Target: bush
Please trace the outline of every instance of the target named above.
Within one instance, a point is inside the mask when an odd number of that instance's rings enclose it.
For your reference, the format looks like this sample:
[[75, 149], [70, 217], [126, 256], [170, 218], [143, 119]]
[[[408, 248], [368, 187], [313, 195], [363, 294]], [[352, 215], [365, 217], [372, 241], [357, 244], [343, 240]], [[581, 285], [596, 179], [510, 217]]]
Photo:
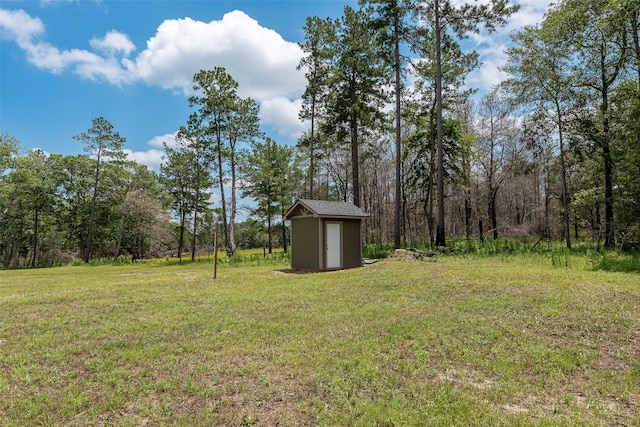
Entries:
[[363, 257], [365, 258], [376, 259], [380, 259], [388, 257], [392, 253], [394, 249], [394, 244], [364, 244]]
[[592, 255], [591, 262], [594, 270], [598, 270], [635, 273], [640, 273], [640, 253], [636, 252], [628, 253], [624, 253], [609, 251], [603, 251]]

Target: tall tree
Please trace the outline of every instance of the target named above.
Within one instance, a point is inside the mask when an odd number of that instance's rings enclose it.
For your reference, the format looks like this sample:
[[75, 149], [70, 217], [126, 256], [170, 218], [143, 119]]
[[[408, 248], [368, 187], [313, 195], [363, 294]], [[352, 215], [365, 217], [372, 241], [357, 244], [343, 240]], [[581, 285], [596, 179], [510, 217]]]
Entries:
[[403, 72], [406, 61], [401, 52], [401, 45], [410, 40], [413, 29], [407, 21], [407, 17], [413, 6], [411, 1], [403, 0], [360, 0], [360, 4], [373, 4], [376, 17], [375, 26], [384, 31], [384, 40], [390, 54], [385, 57], [393, 69], [394, 80], [395, 122], [395, 184], [394, 207], [394, 246], [397, 250], [401, 244], [401, 226], [402, 174], [402, 144], [401, 121], [401, 100], [403, 88]]
[[513, 76], [502, 84], [510, 92], [517, 103], [530, 106], [535, 109], [546, 108], [553, 112], [558, 144], [561, 170], [564, 235], [567, 247], [571, 249], [571, 240], [569, 219], [570, 207], [570, 197], [567, 180], [566, 153], [566, 115], [575, 107], [574, 102], [576, 96], [573, 86], [572, 76], [569, 74], [571, 57], [563, 40], [555, 37], [552, 29], [547, 26], [540, 27], [526, 27], [512, 36], [515, 46], [506, 50], [508, 60], [507, 65], [504, 69]]
[[164, 238], [166, 229], [168, 225], [168, 216], [158, 199], [153, 197], [145, 192], [138, 190], [132, 190], [127, 193], [123, 205], [123, 212], [125, 236], [123, 236], [124, 246], [132, 255], [132, 259], [143, 259], [148, 253], [155, 242], [156, 246]]
[[[164, 194], [161, 180], [155, 172], [133, 161], [128, 161], [123, 164], [121, 180], [121, 191], [119, 195], [119, 208], [120, 220], [119, 231], [113, 260], [117, 261], [121, 253], [122, 246], [130, 220], [128, 217], [130, 210], [127, 204], [127, 198], [131, 192], [137, 192], [136, 196], [132, 196], [137, 200], [147, 198], [155, 200], [160, 209], [164, 209], [169, 206], [168, 194]], [[134, 225], [137, 219], [133, 218]], [[160, 223], [160, 217], [158, 216], [158, 223]]]
[[19, 144], [18, 140], [14, 136], [7, 132], [0, 131], [0, 176], [4, 175], [5, 170], [6, 170], [10, 167], [14, 157], [18, 152], [19, 148]]
[[193, 89], [197, 93], [189, 98], [190, 106], [198, 106], [197, 114], [202, 125], [206, 130], [204, 137], [213, 139], [212, 143], [216, 154], [218, 173], [217, 180], [220, 190], [222, 214], [225, 242], [227, 249], [230, 245], [225, 189], [226, 182], [224, 165], [229, 152], [225, 139], [225, 133], [228, 128], [231, 113], [237, 100], [237, 92], [238, 84], [227, 72], [224, 67], [216, 67], [212, 70], [202, 70], [195, 74], [193, 80], [194, 84]]
[[40, 150], [34, 150], [19, 154], [17, 140], [11, 139], [6, 140], [7, 144], [0, 147], [0, 162], [4, 164], [5, 170], [0, 176], [0, 239], [0, 254], [4, 253], [4, 266], [19, 266], [21, 257], [27, 257], [26, 264], [32, 268], [36, 267], [39, 254], [41, 225], [44, 219], [51, 214], [55, 190], [47, 162], [47, 156]]
[[206, 137], [206, 129], [202, 126], [201, 118], [198, 114], [192, 113], [186, 127], [182, 125], [177, 134], [178, 147], [182, 152], [182, 157], [178, 161], [185, 161], [190, 170], [190, 177], [188, 185], [189, 199], [188, 197], [189, 209], [193, 216], [192, 231], [191, 260], [195, 261], [195, 254], [197, 247], [198, 226], [203, 213], [208, 206], [210, 196], [209, 189], [214, 184], [209, 171], [211, 167], [213, 158], [210, 145]]
[[323, 99], [327, 97], [327, 84], [326, 79], [328, 75], [332, 54], [331, 47], [335, 37], [335, 30], [331, 20], [315, 16], [307, 18], [304, 28], [305, 36], [305, 42], [298, 44], [306, 55], [299, 62], [297, 69], [304, 69], [307, 80], [307, 85], [302, 96], [302, 107], [299, 115], [300, 119], [311, 121], [308, 137], [304, 139], [309, 150], [308, 182], [309, 188], [308, 198], [314, 199], [314, 189], [316, 164], [316, 125], [319, 117], [322, 113], [324, 103]]
[[236, 250], [235, 235], [235, 220], [237, 212], [237, 199], [238, 151], [238, 144], [242, 142], [250, 142], [260, 135], [258, 111], [259, 113], [259, 108], [256, 102], [250, 98], [243, 99], [237, 98], [231, 110], [226, 131], [228, 143], [228, 157], [229, 161], [231, 193], [229, 223], [229, 239], [228, 250], [231, 255], [235, 254]]
[[0, 225], [6, 216], [9, 205], [9, 196], [11, 192], [10, 186], [7, 181], [7, 172], [13, 168], [15, 161], [15, 157], [18, 153], [19, 149], [19, 141], [12, 135], [7, 132], [0, 131]]
[[84, 151], [90, 155], [95, 162], [94, 169], [92, 194], [90, 215], [86, 235], [86, 245], [83, 251], [83, 260], [88, 263], [91, 258], [96, 209], [96, 205], [101, 189], [100, 182], [105, 164], [124, 160], [126, 154], [123, 150], [123, 145], [127, 140], [114, 130], [113, 125], [101, 116], [92, 120], [92, 125], [87, 131], [73, 137], [84, 145]]
[[[434, 210], [436, 198], [434, 194], [437, 189], [437, 149], [438, 145], [437, 120], [437, 99], [434, 88], [436, 84], [436, 60], [433, 49], [433, 32], [422, 29], [416, 32], [421, 35], [421, 43], [415, 47], [421, 58], [413, 62], [413, 70], [416, 76], [416, 82], [413, 97], [407, 105], [407, 121], [416, 128], [410, 135], [411, 142], [406, 153], [408, 159], [412, 159], [409, 166], [413, 175], [411, 185], [414, 189], [420, 184], [427, 186], [421, 197], [424, 204], [428, 223], [430, 242], [434, 244]], [[441, 85], [446, 89], [442, 95], [441, 109], [450, 115], [467, 100], [472, 91], [463, 89], [466, 75], [478, 65], [478, 56], [476, 52], [464, 53], [457, 42], [446, 34], [443, 33], [441, 55]], [[446, 178], [453, 178], [454, 174], [448, 173], [448, 169], [457, 165], [457, 159], [468, 159], [468, 149], [463, 149], [463, 141], [453, 137], [458, 131], [454, 121], [449, 121], [445, 115], [442, 126], [443, 154], [443, 184], [450, 181]], [[412, 155], [411, 150], [418, 155]]]
[[337, 37], [333, 49], [335, 55], [329, 81], [331, 92], [329, 103], [329, 116], [324, 129], [335, 133], [339, 142], [348, 138], [351, 149], [351, 159], [353, 203], [359, 206], [361, 202], [360, 191], [359, 150], [362, 136], [369, 129], [382, 125], [385, 119], [382, 109], [383, 104], [387, 100], [384, 88], [388, 78], [390, 69], [385, 61], [380, 40], [380, 32], [376, 30], [371, 21], [371, 10], [355, 10], [346, 6], [343, 17], [336, 21]]
[[19, 193], [24, 199], [27, 210], [31, 215], [31, 253], [29, 262], [30, 268], [35, 268], [38, 255], [40, 226], [43, 214], [50, 213], [52, 209], [53, 201], [55, 194], [55, 190], [47, 162], [47, 156], [41, 150], [29, 151], [26, 156], [22, 156], [18, 159], [16, 170], [14, 174]]
[[614, 153], [616, 160], [616, 178], [617, 196], [616, 200], [617, 218], [622, 239], [621, 246], [634, 239], [632, 231], [635, 227], [636, 231], [635, 242], [640, 242], [640, 125], [640, 100], [637, 96], [637, 87], [635, 81], [629, 80], [617, 87], [612, 100], [612, 115], [614, 139], [616, 147]]
[[251, 150], [246, 157], [243, 170], [246, 181], [243, 191], [243, 197], [251, 197], [256, 203], [255, 213], [264, 219], [267, 223], [268, 243], [269, 254], [273, 252], [273, 238], [272, 234], [273, 226], [273, 218], [277, 213], [282, 211], [282, 204], [290, 192], [291, 184], [287, 179], [293, 159], [291, 147], [278, 145], [275, 140], [267, 137], [264, 142], [254, 141]]
[[164, 147], [165, 151], [164, 160], [160, 167], [161, 176], [167, 193], [171, 196], [170, 209], [174, 211], [178, 218], [178, 248], [177, 253], [180, 261], [182, 261], [182, 254], [184, 247], [184, 242], [187, 218], [191, 208], [190, 202], [191, 188], [191, 181], [193, 177], [193, 166], [191, 160], [194, 158], [187, 152], [177, 147], [175, 148], [169, 147], [165, 142]]
[[479, 105], [479, 110], [481, 123], [479, 127], [481, 133], [479, 143], [479, 153], [478, 158], [485, 175], [487, 194], [487, 216], [490, 221], [491, 229], [494, 241], [498, 239], [497, 205], [498, 192], [510, 173], [515, 161], [519, 159], [522, 149], [516, 145], [520, 135], [516, 134], [518, 127], [515, 119], [511, 114], [513, 110], [504, 93], [501, 93], [499, 89], [495, 89], [482, 99]]
[[[605, 246], [611, 248], [615, 246], [613, 181], [614, 177], [614, 168], [612, 154], [611, 112], [610, 97], [620, 79], [624, 76], [625, 66], [628, 62], [630, 52], [627, 32], [623, 30], [627, 22], [620, 3], [603, 0], [565, 0], [557, 5], [547, 16], [544, 23], [552, 27], [557, 38], [569, 41], [568, 46], [572, 55], [571, 68], [570, 72], [575, 76], [577, 86], [583, 89], [585, 96], [584, 101], [585, 105], [584, 114], [579, 119], [580, 127], [579, 131], [586, 139], [599, 148], [604, 170], [605, 232]], [[598, 109], [597, 117], [591, 112], [591, 103], [596, 104]]]
[[437, 157], [438, 219], [436, 237], [436, 246], [446, 246], [445, 232], [444, 184], [443, 108], [442, 96], [443, 88], [442, 52], [444, 36], [449, 32], [458, 39], [464, 39], [471, 33], [478, 32], [481, 26], [488, 31], [494, 31], [497, 27], [505, 24], [508, 17], [514, 12], [518, 10], [518, 6], [509, 6], [508, 0], [490, 0], [489, 4], [473, 5], [465, 2], [459, 4], [449, 0], [431, 0], [420, 4], [418, 9], [419, 17], [433, 30], [433, 49], [435, 60], [435, 85]]
[[64, 156], [59, 154], [54, 154], [49, 157], [49, 162], [55, 185], [58, 190], [58, 194], [54, 208], [56, 212], [56, 224], [64, 236], [60, 245], [62, 250], [75, 251], [84, 247], [86, 243], [85, 239], [88, 220], [91, 207], [93, 160], [86, 154]]

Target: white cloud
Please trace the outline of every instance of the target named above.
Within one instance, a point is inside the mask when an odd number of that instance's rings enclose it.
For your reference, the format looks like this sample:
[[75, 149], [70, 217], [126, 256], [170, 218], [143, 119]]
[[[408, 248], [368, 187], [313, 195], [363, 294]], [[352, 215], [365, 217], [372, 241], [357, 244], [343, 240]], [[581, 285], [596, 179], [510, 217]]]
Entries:
[[128, 35], [112, 30], [107, 33], [103, 39], [94, 38], [90, 40], [90, 45], [96, 50], [104, 52], [110, 56], [114, 56], [116, 53], [121, 52], [126, 56], [135, 50], [135, 46], [130, 39]]
[[33, 18], [22, 10], [10, 11], [4, 9], [0, 9], [0, 34], [3, 38], [7, 38], [15, 41], [21, 47], [30, 42], [35, 37], [44, 32], [45, 26], [39, 18]]
[[507, 46], [505, 37], [500, 38], [496, 37], [488, 40], [477, 49], [481, 63], [481, 66], [471, 72], [466, 81], [468, 86], [479, 89], [482, 92], [489, 91], [492, 87], [505, 79], [508, 75], [499, 69], [506, 63], [505, 50]]
[[273, 126], [279, 134], [289, 137], [298, 137], [304, 127], [298, 120], [300, 102], [299, 98], [306, 84], [304, 73], [296, 69], [303, 52], [296, 43], [285, 41], [277, 32], [259, 25], [257, 21], [240, 11], [234, 11], [224, 15], [221, 20], [215, 20], [207, 23], [187, 18], [164, 21], [158, 28], [156, 34], [147, 41], [146, 49], [126, 65], [136, 76], [148, 84], [182, 92], [186, 94], [191, 93], [193, 75], [202, 69], [211, 69], [217, 66], [223, 67], [238, 83], [239, 96], [254, 98], [261, 106], [261, 116], [265, 124]]
[[467, 85], [470, 87], [479, 89], [481, 94], [490, 91], [493, 86], [498, 84], [506, 78], [508, 75], [499, 69], [503, 64], [489, 60], [484, 62], [481, 67], [471, 72], [467, 79]]
[[169, 134], [160, 135], [153, 137], [146, 145], [154, 148], [144, 151], [133, 151], [130, 149], [124, 149], [125, 152], [129, 160], [133, 160], [140, 164], [142, 164], [155, 171], [158, 172], [161, 164], [164, 162], [163, 157], [165, 154], [163, 143], [165, 143], [170, 147], [176, 147], [176, 133], [167, 133]]
[[193, 75], [202, 69], [210, 69], [216, 66], [224, 67], [227, 71], [239, 84], [239, 91], [242, 96], [250, 96], [259, 101], [278, 96], [298, 96], [304, 88], [305, 82], [303, 73], [297, 71], [296, 67], [303, 53], [296, 43], [286, 41], [276, 32], [261, 26], [257, 21], [240, 11], [234, 11], [224, 15], [221, 20], [207, 23], [188, 18], [164, 21], [158, 28], [156, 33], [147, 43], [146, 49], [140, 53], [131, 66], [137, 75], [147, 83], [170, 89], [179, 89], [187, 92], [191, 91]]
[[176, 137], [177, 131], [176, 133], [172, 133], [153, 137], [147, 144], [148, 145], [154, 147], [162, 148], [165, 142], [169, 147], [174, 147], [177, 145], [176, 141]]
[[279, 130], [279, 133], [285, 136], [295, 138], [299, 137], [308, 126], [299, 120], [298, 116], [302, 103], [300, 99], [292, 101], [284, 97], [278, 97], [266, 100], [262, 102], [260, 116], [264, 123], [270, 125]]
[[24, 50], [27, 56], [27, 60], [39, 68], [58, 74], [69, 68], [75, 73], [90, 80], [104, 80], [112, 84], [120, 85], [131, 81], [131, 77], [114, 56], [116, 45], [118, 50], [129, 53], [132, 45], [123, 44], [123, 38], [113, 33], [108, 33], [102, 41], [92, 41], [92, 45], [96, 45], [102, 50], [106, 48], [110, 48], [110, 55], [106, 58], [89, 51], [78, 49], [60, 50], [40, 38], [46, 31], [41, 19], [32, 17], [22, 10], [8, 11], [0, 8], [0, 30], [4, 38], [8, 38], [15, 41], [20, 48]]
[[122, 150], [127, 154], [127, 158], [136, 162], [137, 163], [144, 165], [151, 169], [158, 171], [161, 164], [162, 164], [165, 153], [164, 151], [155, 149], [151, 149], [146, 151], [133, 151], [129, 149]]
[[506, 27], [506, 31], [516, 31], [521, 29], [525, 26], [534, 25], [542, 22], [544, 15], [553, 3], [552, 1], [546, 0], [525, 0], [518, 3], [520, 7], [519, 11], [511, 16]]
[[86, 79], [105, 82], [120, 86], [138, 81], [187, 94], [191, 92], [193, 75], [202, 69], [211, 69], [217, 66], [223, 67], [239, 84], [239, 96], [251, 97], [261, 104], [263, 120], [283, 136], [298, 136], [303, 128], [298, 119], [299, 98], [306, 84], [303, 71], [295, 70], [303, 53], [296, 43], [286, 41], [275, 31], [264, 27], [243, 12], [235, 11], [226, 14], [219, 20], [203, 22], [188, 18], [167, 20], [160, 24], [155, 35], [147, 41], [146, 48], [134, 57], [129, 57], [136, 49], [128, 35], [114, 30], [108, 32], [101, 38], [94, 38], [89, 41], [92, 51], [79, 49], [60, 50], [44, 40], [45, 26], [39, 18], [32, 17], [22, 10], [10, 11], [0, 9], [0, 28], [3, 36], [15, 41], [26, 54], [27, 60], [39, 68], [57, 74], [68, 70]]

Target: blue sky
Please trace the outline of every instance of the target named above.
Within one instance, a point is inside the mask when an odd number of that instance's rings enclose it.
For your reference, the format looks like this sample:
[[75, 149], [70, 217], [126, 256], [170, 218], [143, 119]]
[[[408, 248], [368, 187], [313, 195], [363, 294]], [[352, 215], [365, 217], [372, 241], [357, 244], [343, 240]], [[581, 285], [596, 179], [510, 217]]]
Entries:
[[[125, 139], [130, 158], [154, 168], [158, 167], [162, 154], [161, 141], [171, 142], [172, 136], [186, 121], [190, 112], [187, 99], [193, 76], [198, 70], [222, 66], [239, 82], [239, 95], [256, 99], [260, 103], [262, 128], [281, 143], [292, 144], [306, 127], [297, 118], [301, 95], [305, 86], [304, 73], [295, 69], [302, 54], [297, 44], [305, 37], [302, 29], [307, 16], [339, 17], [345, 5], [357, 6], [357, 1], [333, 0], [245, 0], [227, 1], [117, 0], [47, 0], [37, 1], [1, 0], [0, 5], [0, 130], [13, 134], [25, 149], [40, 148], [50, 153], [74, 154], [82, 152], [82, 145], [71, 137], [89, 129], [93, 117], [104, 116]], [[539, 22], [549, 4], [549, 0], [526, 0], [521, 3], [521, 12], [512, 17], [509, 25], [496, 34], [478, 34], [468, 42], [480, 52], [483, 65], [468, 78], [468, 85], [486, 90], [505, 76], [497, 68], [504, 63], [503, 51], [508, 42], [508, 33], [524, 25]]]

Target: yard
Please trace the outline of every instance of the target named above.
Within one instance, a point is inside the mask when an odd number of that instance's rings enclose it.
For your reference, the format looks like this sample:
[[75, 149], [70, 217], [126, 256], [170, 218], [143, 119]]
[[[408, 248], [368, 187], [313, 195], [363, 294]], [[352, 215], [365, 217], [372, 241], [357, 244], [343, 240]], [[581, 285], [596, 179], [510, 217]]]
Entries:
[[593, 271], [576, 260], [568, 267], [554, 267], [549, 258], [516, 256], [500, 258], [442, 256], [435, 262], [388, 259], [364, 268], [334, 272], [297, 274], [288, 270], [287, 264], [220, 266], [216, 281], [209, 263], [170, 265], [161, 261], [124, 266], [74, 266], [35, 270], [0, 271], [0, 426], [46, 425], [75, 426], [100, 425], [222, 425], [226, 426], [323, 425], [525, 425], [640, 425], [640, 274]]

